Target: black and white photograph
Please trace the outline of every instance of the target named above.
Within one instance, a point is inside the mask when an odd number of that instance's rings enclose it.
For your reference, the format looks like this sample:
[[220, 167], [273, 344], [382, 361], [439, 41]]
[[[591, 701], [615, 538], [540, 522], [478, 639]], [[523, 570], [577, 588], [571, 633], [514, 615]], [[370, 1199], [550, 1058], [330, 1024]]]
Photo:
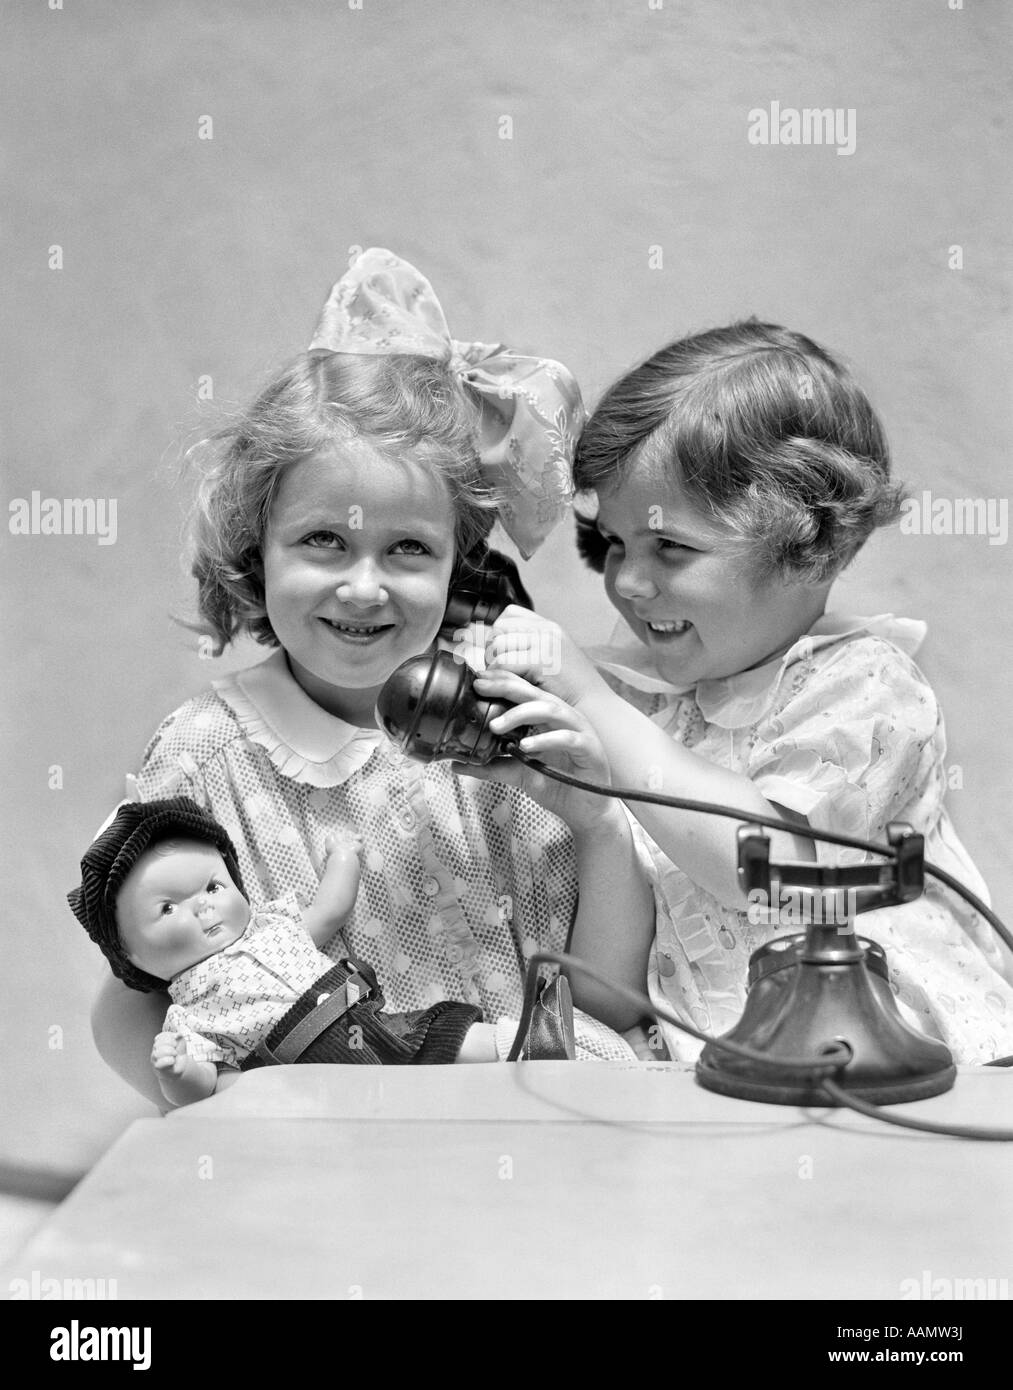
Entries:
[[748, 1333], [799, 1304], [795, 1365], [983, 1363], [1013, 1284], [1013, 856], [1013, 573], [1009, 558], [1012, 8], [996, 0], [9, 0], [1, 7], [7, 296], [2, 331], [4, 863], [0, 1292], [27, 1362], [178, 1375], [188, 1351], [172, 1304], [214, 1339], [221, 1302], [253, 1370], [259, 1303], [274, 1303], [284, 1336], [311, 1336], [316, 1303], [562, 1301], [734, 1303]]

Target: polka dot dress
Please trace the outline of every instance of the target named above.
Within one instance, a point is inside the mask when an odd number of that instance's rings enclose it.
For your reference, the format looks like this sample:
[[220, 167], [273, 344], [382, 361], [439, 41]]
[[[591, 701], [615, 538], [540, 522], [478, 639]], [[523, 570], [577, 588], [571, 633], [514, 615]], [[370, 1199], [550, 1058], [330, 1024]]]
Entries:
[[383, 985], [390, 1011], [401, 1011], [451, 999], [477, 1004], [487, 1020], [520, 1015], [525, 958], [539, 949], [563, 950], [577, 904], [576, 870], [571, 838], [564, 824], [514, 788], [454, 775], [448, 763], [418, 764], [407, 759], [376, 731], [355, 729], [314, 706], [289, 675], [283, 653], [276, 652], [266, 663], [223, 680], [170, 715], [155, 733], [135, 781], [140, 799], [189, 794], [223, 823], [236, 845], [247, 894], [266, 907], [292, 890], [303, 907], [315, 894], [327, 835], [356, 833], [363, 843], [358, 901], [342, 933], [324, 949], [333, 958], [349, 951], [372, 965]]

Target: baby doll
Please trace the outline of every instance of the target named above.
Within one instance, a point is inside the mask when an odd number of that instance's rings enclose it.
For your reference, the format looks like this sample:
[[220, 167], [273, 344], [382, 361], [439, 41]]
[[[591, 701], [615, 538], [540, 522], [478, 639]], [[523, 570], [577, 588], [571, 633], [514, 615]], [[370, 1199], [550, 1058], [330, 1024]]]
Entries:
[[372, 968], [348, 957], [336, 963], [321, 952], [353, 907], [359, 884], [358, 843], [328, 841], [328, 855], [314, 902], [300, 914], [293, 894], [269, 910], [255, 910], [245, 897], [234, 847], [225, 829], [188, 797], [123, 804], [82, 858], [82, 884], [67, 896], [73, 912], [105, 954], [116, 976], [140, 991], [168, 989], [172, 1002], [150, 1057], [164, 1096], [174, 1106], [205, 1098], [216, 1090], [220, 1069], [246, 1069], [277, 1062], [428, 1063], [497, 1059], [495, 1031], [476, 1006], [450, 1001], [405, 1013], [381, 1014], [384, 997]]

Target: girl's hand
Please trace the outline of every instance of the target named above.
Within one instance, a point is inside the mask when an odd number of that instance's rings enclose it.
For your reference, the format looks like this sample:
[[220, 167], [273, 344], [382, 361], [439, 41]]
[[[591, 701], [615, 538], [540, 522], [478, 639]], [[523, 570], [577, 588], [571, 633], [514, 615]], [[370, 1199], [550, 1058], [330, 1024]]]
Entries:
[[187, 1057], [185, 1041], [181, 1034], [170, 1032], [160, 1032], [155, 1038], [151, 1055], [151, 1062], [157, 1072], [167, 1071], [176, 1076], [182, 1075], [186, 1065]]
[[583, 698], [595, 689], [609, 690], [594, 666], [559, 625], [517, 605], [509, 605], [492, 626], [485, 648], [486, 669], [512, 671], [574, 707], [578, 706]]
[[[598, 737], [583, 715], [563, 701], [507, 670], [495, 669], [475, 677], [475, 690], [481, 697], [512, 702], [513, 707], [490, 722], [491, 731], [500, 735], [529, 726], [533, 731], [521, 740], [522, 751], [581, 780], [609, 786], [609, 766]], [[454, 762], [454, 771], [483, 780], [494, 780], [520, 787], [539, 804], [562, 819], [575, 833], [602, 824], [618, 810], [611, 799], [568, 787], [529, 768], [515, 758], [498, 759], [484, 767]]]

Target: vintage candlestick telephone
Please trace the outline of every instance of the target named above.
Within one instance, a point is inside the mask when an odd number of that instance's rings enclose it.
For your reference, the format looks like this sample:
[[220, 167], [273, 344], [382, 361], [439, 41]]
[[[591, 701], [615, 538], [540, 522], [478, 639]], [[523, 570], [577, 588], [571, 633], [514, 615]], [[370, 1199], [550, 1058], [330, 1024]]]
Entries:
[[[731, 1096], [779, 1104], [828, 1106], [847, 1103], [821, 1087], [831, 1059], [839, 1096], [845, 1092], [859, 1103], [892, 1104], [936, 1096], [953, 1087], [956, 1071], [949, 1048], [905, 1023], [893, 998], [882, 946], [855, 933], [853, 915], [875, 908], [910, 902], [922, 894], [926, 870], [953, 888], [983, 914], [1007, 945], [1013, 946], [1009, 932], [985, 904], [940, 869], [923, 862], [923, 838], [904, 824], [889, 826], [889, 846], [867, 846], [883, 855], [883, 862], [833, 867], [810, 863], [771, 865], [768, 837], [739, 810], [629, 789], [594, 787], [522, 755], [516, 746], [523, 730], [499, 737], [488, 728], [489, 721], [510, 706], [475, 695], [471, 668], [446, 650], [404, 662], [382, 687], [377, 706], [378, 723], [406, 755], [422, 761], [449, 759], [483, 765], [498, 757], [513, 756], [565, 783], [625, 799], [680, 806], [745, 821], [739, 831], [739, 874], [743, 889], [776, 906], [784, 888], [800, 889], [805, 931], [773, 939], [750, 957], [746, 1006], [738, 1023], [721, 1039], [708, 1040], [697, 1066], [697, 1079], [703, 1087]], [[476, 570], [459, 595], [452, 593], [444, 636], [471, 621], [493, 621], [507, 603], [518, 602], [516, 572]], [[865, 842], [815, 831], [812, 837], [865, 848]], [[848, 909], [827, 924], [827, 909], [844, 901]], [[798, 829], [771, 818], [766, 825]], [[531, 962], [548, 961], [551, 954], [542, 953]], [[738, 1044], [749, 1056], [729, 1050]], [[1011, 1137], [982, 1133], [974, 1137]]]

